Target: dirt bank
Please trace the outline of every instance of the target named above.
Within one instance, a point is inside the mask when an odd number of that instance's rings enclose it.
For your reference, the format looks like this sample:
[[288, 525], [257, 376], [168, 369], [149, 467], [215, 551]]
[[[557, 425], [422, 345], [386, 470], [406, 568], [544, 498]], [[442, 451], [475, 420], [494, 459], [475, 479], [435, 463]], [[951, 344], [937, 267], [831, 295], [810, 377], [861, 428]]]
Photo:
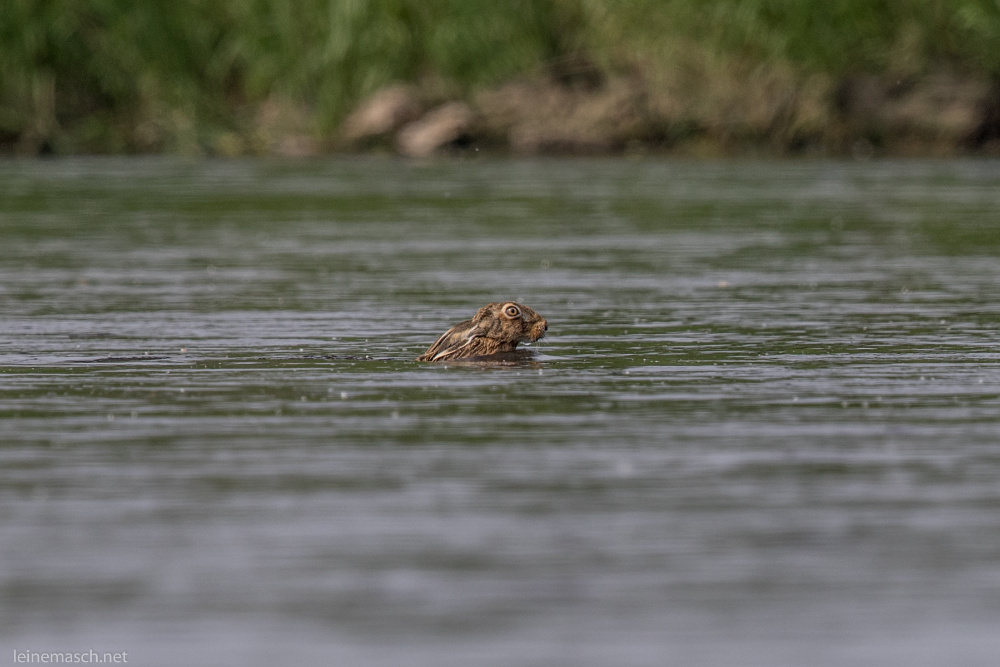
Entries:
[[451, 151], [483, 149], [523, 155], [562, 154], [671, 153], [686, 155], [725, 155], [748, 154], [856, 156], [934, 156], [968, 154], [1000, 154], [1000, 85], [942, 69], [918, 78], [860, 75], [835, 80], [821, 75], [802, 76], [778, 69], [735, 70], [701, 77], [697, 71], [670, 81], [652, 81], [638, 72], [606, 76], [584, 63], [476, 93], [464, 100], [443, 99], [413, 86], [393, 86], [367, 99], [347, 119], [328, 150], [391, 150], [414, 156]]

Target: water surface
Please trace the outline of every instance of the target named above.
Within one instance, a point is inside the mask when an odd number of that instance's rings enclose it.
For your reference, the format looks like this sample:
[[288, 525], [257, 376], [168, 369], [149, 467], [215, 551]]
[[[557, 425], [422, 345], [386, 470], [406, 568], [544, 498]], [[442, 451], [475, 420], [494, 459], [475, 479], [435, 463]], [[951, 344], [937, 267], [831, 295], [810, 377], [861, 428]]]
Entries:
[[[466, 161], [416, 164], [369, 158], [309, 162], [95, 159], [0, 163], [0, 649], [39, 651], [127, 651], [131, 664], [600, 665], [991, 665], [1000, 652], [1000, 304], [1000, 162], [846, 162]], [[440, 333], [490, 300], [521, 300], [547, 317], [551, 326], [530, 363], [508, 366], [422, 364], [413, 361]]]

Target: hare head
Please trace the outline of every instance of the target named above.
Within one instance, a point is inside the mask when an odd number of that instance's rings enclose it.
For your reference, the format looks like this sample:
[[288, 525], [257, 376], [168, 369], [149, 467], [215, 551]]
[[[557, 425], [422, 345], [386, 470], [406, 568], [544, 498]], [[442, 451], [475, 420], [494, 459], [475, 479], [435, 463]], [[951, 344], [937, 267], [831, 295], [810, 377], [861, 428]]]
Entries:
[[439, 338], [424, 354], [417, 358], [418, 361], [438, 361], [481, 357], [514, 351], [519, 343], [536, 341], [543, 337], [547, 329], [547, 320], [523, 304], [508, 301], [490, 303], [479, 309], [473, 318], [462, 322], [452, 327]]

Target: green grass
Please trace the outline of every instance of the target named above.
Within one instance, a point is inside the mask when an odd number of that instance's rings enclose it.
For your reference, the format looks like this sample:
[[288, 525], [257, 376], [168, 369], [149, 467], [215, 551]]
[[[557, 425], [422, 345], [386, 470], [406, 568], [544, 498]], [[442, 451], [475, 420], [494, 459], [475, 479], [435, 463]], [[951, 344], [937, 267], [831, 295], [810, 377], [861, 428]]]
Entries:
[[680, 30], [714, 46], [721, 51], [741, 55], [763, 62], [782, 59], [822, 72], [884, 71], [899, 68], [925, 68], [936, 62], [948, 61], [960, 66], [997, 71], [1000, 63], [996, 47], [1000, 38], [1000, 4], [992, 0], [836, 0], [829, 2], [811, 2], [800, 0], [719, 0], [701, 3], [691, 1], [668, 3], [645, 0], [645, 12], [652, 13], [659, 7], [684, 5], [683, 11], [678, 13]]
[[987, 80], [1000, 76], [1000, 1], [991, 0], [614, 0], [301, 0], [294, 2], [266, 0], [5, 0], [0, 18], [0, 148], [22, 152], [210, 152], [222, 135], [249, 136], [262, 104], [274, 99], [305, 111], [310, 131], [326, 137], [360, 99], [383, 85], [398, 81], [418, 82], [448, 96], [459, 96], [521, 76], [533, 74], [562, 59], [584, 56], [608, 72], [640, 69], [654, 80], [670, 76], [692, 54], [750, 68], [776, 68], [839, 77], [860, 72], [916, 77], [943, 66]]

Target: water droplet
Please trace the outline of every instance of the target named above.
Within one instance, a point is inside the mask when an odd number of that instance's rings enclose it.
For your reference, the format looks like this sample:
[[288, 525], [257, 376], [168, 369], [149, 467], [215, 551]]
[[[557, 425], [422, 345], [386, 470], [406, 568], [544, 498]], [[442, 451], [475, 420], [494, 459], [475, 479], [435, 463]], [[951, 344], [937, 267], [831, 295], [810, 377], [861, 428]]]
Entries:
[[634, 471], [633, 467], [630, 462], [626, 461], [618, 460], [615, 465], [615, 473], [620, 477], [631, 477]]

